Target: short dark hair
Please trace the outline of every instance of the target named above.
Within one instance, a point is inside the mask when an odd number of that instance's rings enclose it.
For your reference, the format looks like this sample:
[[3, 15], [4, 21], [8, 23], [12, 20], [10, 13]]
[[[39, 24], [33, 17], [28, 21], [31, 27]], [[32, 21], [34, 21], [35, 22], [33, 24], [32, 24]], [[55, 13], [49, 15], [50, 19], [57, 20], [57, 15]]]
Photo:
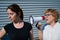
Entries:
[[10, 9], [18, 15], [20, 15], [20, 19], [23, 20], [23, 12], [21, 8], [16, 4], [13, 4], [7, 7], [9, 8], [6, 9]]

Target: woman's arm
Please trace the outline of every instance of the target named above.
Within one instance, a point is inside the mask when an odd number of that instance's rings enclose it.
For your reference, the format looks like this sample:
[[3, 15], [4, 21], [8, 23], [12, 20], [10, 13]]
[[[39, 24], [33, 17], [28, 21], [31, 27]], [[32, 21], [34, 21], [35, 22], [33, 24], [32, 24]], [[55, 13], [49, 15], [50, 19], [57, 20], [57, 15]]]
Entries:
[[42, 30], [38, 30], [38, 38], [39, 40], [43, 40], [43, 34]]
[[3, 27], [0, 31], [0, 40], [1, 40], [1, 39], [5, 34], [6, 32]]
[[36, 26], [38, 30], [38, 38], [39, 40], [43, 40], [43, 35], [42, 24], [41, 23], [37, 23]]
[[33, 31], [34, 30], [30, 30], [30, 40], [34, 40]]

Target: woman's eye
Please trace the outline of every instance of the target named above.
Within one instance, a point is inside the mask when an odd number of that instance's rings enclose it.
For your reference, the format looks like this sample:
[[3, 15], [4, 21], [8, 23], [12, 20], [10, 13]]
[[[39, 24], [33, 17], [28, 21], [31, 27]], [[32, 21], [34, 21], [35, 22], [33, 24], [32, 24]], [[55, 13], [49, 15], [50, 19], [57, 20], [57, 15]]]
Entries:
[[12, 16], [14, 13], [11, 13]]
[[8, 13], [8, 15], [13, 15], [15, 13]]

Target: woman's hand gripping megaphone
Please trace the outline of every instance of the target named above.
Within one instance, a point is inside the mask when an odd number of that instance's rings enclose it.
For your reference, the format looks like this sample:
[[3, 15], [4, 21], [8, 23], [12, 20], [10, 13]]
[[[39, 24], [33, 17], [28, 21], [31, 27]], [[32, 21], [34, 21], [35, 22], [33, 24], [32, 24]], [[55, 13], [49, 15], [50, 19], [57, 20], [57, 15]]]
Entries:
[[42, 26], [41, 22], [37, 22], [36, 27], [38, 28], [36, 29], [42, 30]]

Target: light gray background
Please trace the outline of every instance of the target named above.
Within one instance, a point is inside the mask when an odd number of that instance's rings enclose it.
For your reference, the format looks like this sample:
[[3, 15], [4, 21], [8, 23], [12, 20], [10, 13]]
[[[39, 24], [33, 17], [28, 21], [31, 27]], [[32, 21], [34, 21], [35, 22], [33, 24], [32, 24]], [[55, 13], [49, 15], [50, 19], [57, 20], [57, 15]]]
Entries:
[[[8, 5], [9, 6], [11, 4], [16, 3], [22, 8], [24, 15], [24, 21], [29, 22], [29, 18], [31, 15], [36, 16], [40, 16], [44, 15], [44, 10], [48, 9], [49, 8], [53, 8], [58, 10], [59, 12], [60, 10], [60, 0], [0, 0], [0, 27], [2, 27], [8, 23], [10, 23], [7, 13], [6, 9]], [[38, 35], [37, 30], [35, 26], [36, 22], [33, 26], [32, 24], [33, 29], [34, 37], [38, 37], [37, 35], [37, 33]], [[45, 25], [45, 21], [41, 21], [43, 25], [44, 23]], [[60, 22], [60, 19], [59, 20]]]

